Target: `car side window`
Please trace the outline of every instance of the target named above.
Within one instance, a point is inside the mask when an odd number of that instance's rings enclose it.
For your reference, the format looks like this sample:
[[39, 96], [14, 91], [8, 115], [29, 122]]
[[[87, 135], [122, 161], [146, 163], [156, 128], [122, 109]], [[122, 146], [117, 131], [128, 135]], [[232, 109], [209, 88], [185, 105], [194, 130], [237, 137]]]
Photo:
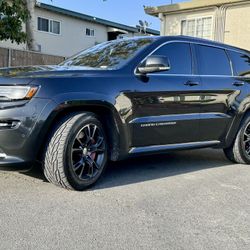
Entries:
[[170, 70], [160, 73], [169, 74], [192, 74], [192, 60], [190, 44], [186, 43], [181, 43], [177, 42], [179, 43], [170, 43], [163, 46], [153, 53], [153, 55], [158, 55], [165, 56], [169, 59], [170, 65]]
[[197, 55], [197, 63], [200, 76], [201, 75], [218, 75], [223, 76], [223, 75], [227, 76], [231, 76], [232, 72], [230, 62], [228, 57], [224, 49], [217, 48], [204, 45], [196, 45]]
[[234, 74], [238, 76], [245, 76], [250, 77], [250, 55], [245, 54], [232, 51], [228, 51], [229, 54], [233, 64], [234, 70], [235, 71]]

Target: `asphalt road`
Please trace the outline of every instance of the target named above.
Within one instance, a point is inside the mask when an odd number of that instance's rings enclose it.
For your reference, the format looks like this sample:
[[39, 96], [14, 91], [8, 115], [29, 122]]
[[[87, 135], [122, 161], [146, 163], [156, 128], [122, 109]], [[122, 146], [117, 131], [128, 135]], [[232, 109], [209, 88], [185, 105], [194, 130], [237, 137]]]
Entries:
[[109, 249], [151, 249], [217, 249], [221, 250], [228, 249], [250, 250], [250, 166], [239, 165], [233, 164], [226, 160], [222, 151], [206, 150], [185, 151], [172, 154], [135, 159], [113, 164], [108, 168], [104, 177], [98, 184], [90, 190], [83, 192], [74, 192], [61, 189], [46, 182], [39, 170], [32, 170], [26, 173], [21, 173], [4, 171], [0, 171], [0, 249], [8, 250], [17, 249], [40, 249]]

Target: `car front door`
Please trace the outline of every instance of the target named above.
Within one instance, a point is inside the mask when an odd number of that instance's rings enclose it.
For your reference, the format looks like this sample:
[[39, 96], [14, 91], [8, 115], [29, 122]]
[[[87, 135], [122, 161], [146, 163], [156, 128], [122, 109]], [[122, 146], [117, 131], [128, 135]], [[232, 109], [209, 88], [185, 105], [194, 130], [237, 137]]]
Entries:
[[164, 45], [155, 51], [152, 55], [166, 56], [169, 60], [170, 64], [170, 70], [159, 73], [151, 73], [144, 77], [138, 75], [135, 84], [135, 91], [128, 93], [129, 97], [132, 102], [133, 112], [133, 118], [130, 122], [130, 127], [132, 134], [132, 146], [137, 147], [172, 144], [180, 144], [200, 141], [199, 131], [200, 93], [202, 87], [197, 76], [193, 75], [193, 64], [191, 47], [189, 43], [181, 42], [172, 42]]

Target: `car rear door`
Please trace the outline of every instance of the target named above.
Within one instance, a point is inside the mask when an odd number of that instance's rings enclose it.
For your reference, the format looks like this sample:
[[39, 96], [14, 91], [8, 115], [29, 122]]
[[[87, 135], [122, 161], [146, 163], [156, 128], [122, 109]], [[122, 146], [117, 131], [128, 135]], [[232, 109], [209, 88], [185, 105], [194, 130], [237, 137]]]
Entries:
[[206, 141], [216, 140], [217, 141], [223, 141], [229, 129], [237, 109], [237, 106], [240, 102], [243, 92], [246, 87], [242, 81], [233, 76], [233, 73], [231, 61], [227, 52], [224, 48], [216, 47], [200, 44], [196, 44], [197, 66], [202, 85], [201, 107], [200, 122], [201, 140]]
[[167, 56], [170, 62], [170, 70], [165, 72], [148, 74], [145, 82], [140, 76], [135, 83], [136, 90], [129, 94], [133, 105], [133, 118], [130, 122], [130, 126], [132, 133], [132, 145], [135, 147], [154, 145], [175, 144], [179, 144], [200, 141], [199, 128], [200, 98], [200, 93], [202, 87], [197, 76], [193, 75], [193, 66], [191, 46], [188, 42], [172, 42], [164, 45], [155, 51], [152, 55], [156, 55]]

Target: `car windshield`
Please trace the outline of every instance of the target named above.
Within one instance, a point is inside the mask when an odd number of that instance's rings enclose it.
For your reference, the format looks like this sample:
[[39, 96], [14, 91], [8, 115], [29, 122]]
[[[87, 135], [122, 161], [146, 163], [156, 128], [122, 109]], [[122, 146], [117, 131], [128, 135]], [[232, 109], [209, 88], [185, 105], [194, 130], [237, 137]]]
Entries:
[[60, 66], [81, 66], [86, 67], [92, 69], [117, 69], [123, 66], [141, 50], [150, 44], [155, 41], [155, 38], [150, 38], [145, 38], [127, 39], [121, 40], [117, 40], [100, 44], [88, 49], [81, 52], [68, 59], [60, 64]]

